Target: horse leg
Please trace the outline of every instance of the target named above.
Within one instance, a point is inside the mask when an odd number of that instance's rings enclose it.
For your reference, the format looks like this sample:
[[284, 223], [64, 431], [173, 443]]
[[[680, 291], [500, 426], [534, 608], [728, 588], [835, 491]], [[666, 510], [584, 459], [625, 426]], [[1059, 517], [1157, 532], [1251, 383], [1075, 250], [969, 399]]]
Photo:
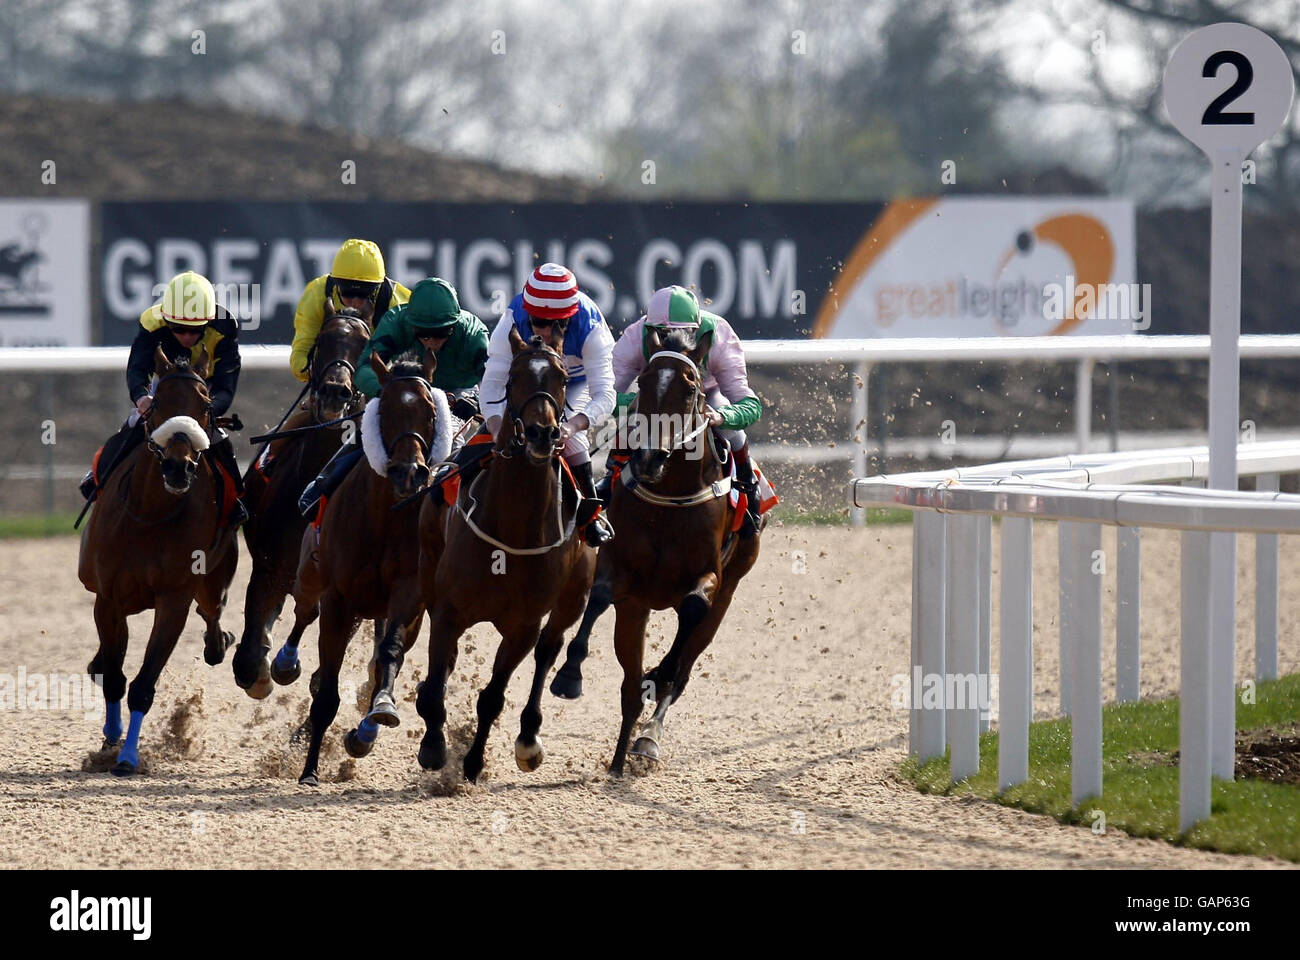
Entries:
[[428, 677], [420, 686], [417, 698], [417, 712], [426, 721], [426, 730], [419, 749], [418, 762], [423, 769], [440, 770], [446, 764], [446, 745], [444, 731], [446, 716], [445, 704], [446, 682], [455, 665], [458, 649], [458, 640], [469, 625], [447, 602], [441, 600], [430, 616], [430, 660]]
[[88, 675], [101, 678], [106, 704], [106, 717], [103, 733], [104, 739], [101, 749], [119, 746], [122, 737], [121, 702], [126, 690], [126, 678], [122, 668], [128, 644], [128, 624], [125, 616], [104, 596], [96, 596], [94, 614], [99, 640], [98, 649], [87, 668]]
[[340, 592], [331, 589], [320, 598], [321, 626], [319, 635], [320, 681], [318, 692], [313, 693], [310, 715], [311, 738], [303, 770], [298, 783], [314, 787], [319, 785], [319, 754], [324, 735], [336, 716], [340, 701], [338, 686], [339, 674], [349, 641], [359, 622], [359, 618], [351, 616]]
[[652, 717], [644, 726], [631, 749], [632, 754], [654, 760], [659, 760], [659, 740], [662, 735], [663, 722], [669, 707], [681, 693], [672, 683], [677, 674], [677, 667], [696, 630], [709, 614], [718, 581], [717, 576], [711, 572], [700, 579], [678, 606], [678, 627], [672, 646], [659, 665], [646, 674], [644, 681], [652, 685], [646, 692], [656, 700], [656, 708]]
[[419, 602], [416, 581], [413, 577], [394, 586], [389, 616], [385, 621], [389, 626], [377, 640], [370, 666], [372, 691], [368, 713], [358, 726], [347, 734], [344, 741], [345, 748], [352, 757], [363, 757], [371, 751], [381, 726], [397, 727], [401, 725], [393, 690], [407, 652], [413, 644], [423, 620], [423, 609]]
[[649, 607], [636, 601], [627, 600], [616, 605], [615, 638], [615, 653], [624, 673], [621, 692], [622, 722], [610, 771], [614, 776], [622, 776], [629, 738], [634, 725], [643, 710], [642, 674], [644, 634], [650, 611]]
[[152, 707], [158, 678], [173, 650], [188, 617], [192, 597], [188, 593], [179, 592], [159, 596], [156, 602], [154, 623], [140, 670], [131, 683], [127, 697], [130, 714], [128, 730], [112, 772], [120, 776], [135, 774], [139, 764], [139, 735], [144, 717]]
[[[319, 601], [306, 606], [301, 602], [295, 601], [295, 621], [290, 633], [272, 661], [272, 677], [277, 683], [284, 684], [292, 683], [300, 676], [299, 645], [305, 630], [318, 620], [320, 613]], [[314, 672], [311, 681], [312, 692], [319, 688], [319, 679], [318, 672]]]
[[540, 623], [533, 622], [504, 634], [494, 660], [492, 677], [477, 699], [478, 724], [474, 739], [464, 759], [464, 775], [469, 782], [476, 782], [483, 768], [486, 742], [493, 724], [502, 710], [505, 690], [511, 676], [527, 654], [536, 644], [540, 630]]
[[[273, 660], [273, 666], [291, 682], [297, 679], [301, 671], [298, 655], [298, 650], [303, 632], [320, 616], [320, 599], [324, 589], [317, 556], [317, 530], [309, 526], [304, 533], [300, 549], [299, 565], [292, 589], [292, 593], [295, 603], [295, 623], [284, 644]], [[319, 665], [309, 681], [310, 692], [314, 697], [319, 690], [320, 678]]]
[[206, 624], [204, 660], [212, 667], [222, 662], [226, 651], [236, 642], [233, 633], [221, 629], [220, 618], [227, 604], [229, 587], [237, 567], [238, 551], [237, 543], [232, 541], [219, 559], [216, 567], [202, 578], [196, 592], [197, 607]]
[[563, 699], [579, 699], [582, 693], [581, 664], [588, 655], [590, 634], [598, 618], [603, 615], [612, 603], [612, 591], [608, 580], [598, 579], [592, 587], [578, 632], [568, 645], [565, 662], [557, 672], [550, 686], [552, 694]]
[[667, 657], [656, 670], [660, 672], [657, 683], [663, 683], [662, 677], [667, 677], [668, 695], [658, 703], [654, 716], [642, 734], [653, 745], [653, 758], [658, 759], [658, 741], [662, 736], [664, 720], [669, 707], [682, 699], [695, 662], [712, 641], [728, 609], [740, 580], [752, 565], [752, 562], [742, 567], [731, 566], [724, 572], [722, 584], [704, 616], [686, 636], [684, 645], [670, 665]]
[[535, 672], [529, 698], [521, 716], [520, 734], [515, 743], [516, 764], [525, 772], [532, 772], [544, 761], [545, 751], [537, 735], [542, 722], [541, 701], [545, 679], [562, 646], [564, 631], [576, 621], [582, 612], [588, 594], [587, 579], [579, 568], [566, 585], [548, 618], [535, 648]]
[[[232, 667], [237, 685], [251, 693], [254, 686], [263, 686], [263, 678], [271, 675], [269, 660], [272, 629], [281, 612], [286, 592], [280, 584], [271, 559], [254, 553], [253, 567], [246, 593], [244, 612], [244, 629], [232, 660]], [[258, 690], [262, 697], [270, 693], [268, 681], [264, 691]]]

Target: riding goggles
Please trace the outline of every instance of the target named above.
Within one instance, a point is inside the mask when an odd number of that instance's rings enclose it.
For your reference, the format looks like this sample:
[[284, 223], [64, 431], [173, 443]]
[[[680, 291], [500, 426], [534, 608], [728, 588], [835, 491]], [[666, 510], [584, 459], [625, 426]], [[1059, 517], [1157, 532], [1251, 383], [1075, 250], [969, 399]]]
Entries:
[[379, 284], [343, 280], [345, 281], [337, 281], [335, 287], [341, 299], [354, 299], [375, 300], [379, 291]]

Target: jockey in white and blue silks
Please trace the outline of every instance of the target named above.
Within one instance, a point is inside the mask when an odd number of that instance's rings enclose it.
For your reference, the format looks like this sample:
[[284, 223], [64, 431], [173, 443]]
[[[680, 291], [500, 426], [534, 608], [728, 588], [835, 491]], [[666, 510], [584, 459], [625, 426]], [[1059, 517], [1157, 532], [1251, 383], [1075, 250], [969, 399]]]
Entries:
[[[613, 538], [613, 529], [600, 511], [593, 480], [588, 431], [612, 415], [616, 400], [612, 363], [613, 337], [597, 304], [579, 289], [572, 271], [558, 264], [544, 263], [533, 271], [520, 294], [516, 296], [499, 319], [489, 339], [488, 358], [480, 389], [480, 401], [486, 429], [495, 438], [505, 412], [505, 391], [513, 353], [509, 342], [512, 328], [526, 341], [539, 334], [550, 343], [562, 335], [562, 356], [569, 378], [566, 393], [566, 417], [561, 426], [563, 454], [577, 481], [584, 501], [578, 520], [588, 543], [596, 547]], [[462, 464], [462, 483], [468, 473]]]

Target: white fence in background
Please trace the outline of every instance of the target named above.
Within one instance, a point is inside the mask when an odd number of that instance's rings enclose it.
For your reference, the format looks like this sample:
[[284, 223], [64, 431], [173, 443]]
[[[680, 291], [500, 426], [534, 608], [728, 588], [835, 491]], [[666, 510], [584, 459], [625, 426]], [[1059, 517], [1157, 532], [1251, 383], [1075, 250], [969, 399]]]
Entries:
[[[944, 363], [963, 362], [1034, 363], [1075, 362], [1075, 427], [1073, 449], [1085, 454], [1091, 446], [1092, 372], [1096, 363], [1186, 359], [1208, 360], [1209, 336], [1153, 336], [1129, 335], [1108, 337], [901, 338], [842, 340], [817, 339], [750, 341], [744, 344], [747, 364], [846, 364], [850, 373], [845, 388], [851, 396], [846, 448], [764, 444], [754, 449], [760, 459], [800, 463], [851, 460], [854, 476], [863, 476], [867, 470], [868, 384], [873, 366], [891, 363]], [[125, 347], [89, 348], [0, 348], [0, 371], [124, 370], [129, 350]], [[1300, 357], [1300, 335], [1241, 336], [1241, 359], [1280, 359]], [[240, 348], [244, 368], [287, 370], [290, 349], [287, 345], [248, 345]], [[863, 511], [855, 509], [850, 512], [854, 525], [863, 523]], [[963, 452], [956, 446], [946, 449], [948, 456]], [[1000, 425], [988, 424], [991, 433]]]
[[[999, 785], [1002, 790], [1028, 779], [1028, 730], [1033, 713], [1032, 522], [1058, 520], [1060, 567], [1060, 711], [1072, 718], [1072, 796], [1075, 804], [1102, 793], [1101, 577], [1093, 572], [1103, 524], [1118, 526], [1116, 700], [1138, 700], [1140, 668], [1139, 607], [1140, 527], [1161, 527], [1181, 530], [1181, 595], [1180, 820], [1183, 830], [1210, 814], [1211, 710], [1226, 684], [1230, 708], [1235, 709], [1235, 676], [1211, 677], [1210, 629], [1196, 602], [1209, 591], [1210, 531], [1255, 533], [1257, 571], [1255, 673], [1260, 680], [1277, 677], [1278, 533], [1300, 533], [1300, 496], [1277, 493], [1280, 475], [1300, 472], [1300, 442], [1243, 443], [1238, 450], [1238, 476], [1256, 476], [1257, 492], [1222, 491], [1159, 484], [1203, 483], [1209, 475], [1207, 447], [1074, 456], [852, 480], [849, 492], [853, 507], [898, 506], [914, 509], [911, 674], [925, 677], [978, 676], [986, 689], [991, 666], [992, 517], [1001, 517], [999, 732]], [[946, 699], [938, 709], [911, 703], [909, 749], [923, 761], [950, 749], [950, 776], [956, 782], [979, 771], [979, 733], [990, 725], [979, 704], [954, 704]]]

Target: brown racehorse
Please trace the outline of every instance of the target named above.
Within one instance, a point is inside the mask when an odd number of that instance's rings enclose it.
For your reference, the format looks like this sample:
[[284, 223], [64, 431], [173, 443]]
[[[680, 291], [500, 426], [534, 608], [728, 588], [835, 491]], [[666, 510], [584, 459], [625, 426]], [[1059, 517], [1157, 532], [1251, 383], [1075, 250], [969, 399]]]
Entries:
[[427, 723], [418, 761], [425, 769], [439, 769], [447, 762], [444, 728], [446, 683], [456, 661], [459, 637], [473, 624], [490, 621], [502, 635], [489, 682], [477, 700], [477, 733], [464, 761], [464, 776], [474, 782], [483, 768], [486, 739], [503, 706], [508, 679], [530, 650], [535, 650], [535, 674], [514, 750], [518, 767], [529, 772], [541, 764], [545, 754], [537, 733], [541, 724], [541, 697], [545, 678], [563, 643], [563, 631], [577, 621], [585, 604], [595, 566], [595, 553], [575, 531], [577, 493], [572, 483], [566, 482], [560, 457], [560, 425], [568, 377], [560, 354], [537, 336], [526, 345], [516, 331], [510, 331], [513, 357], [506, 389], [506, 415], [497, 436], [491, 464], [460, 492], [455, 509], [443, 506], [438, 498], [427, 497], [420, 513], [420, 588], [430, 615], [430, 669], [417, 700], [417, 710]]
[[[651, 359], [638, 381], [637, 409], [647, 440], [624, 469], [631, 472], [636, 484], [615, 483], [610, 500], [610, 515], [619, 535], [601, 550], [590, 602], [551, 691], [570, 698], [581, 693], [580, 667], [593, 623], [612, 604], [616, 608], [615, 649], [624, 674], [621, 691], [622, 723], [610, 771], [622, 774], [630, 734], [646, 703], [655, 700], [657, 707], [631, 752], [657, 760], [666, 710], [683, 695], [693, 664], [714, 637], [739, 582], [756, 563], [760, 537], [742, 538], [731, 532], [736, 511], [729, 503], [729, 469], [707, 444], [701, 370], [712, 337], [708, 333], [693, 343], [688, 333], [673, 332], [662, 340], [653, 333]], [[658, 666], [643, 676], [644, 635], [650, 611], [671, 608], [678, 612], [678, 628], [672, 646]]]
[[[113, 773], [127, 776], [138, 769], [138, 740], [143, 718], [153, 705], [156, 683], [181, 634], [194, 601], [206, 623], [204, 660], [211, 666], [220, 663], [234, 636], [221, 630], [219, 621], [237, 564], [237, 541], [220, 516], [214, 467], [201, 452], [208, 447], [212, 405], [204, 378], [209, 360], [205, 352], [193, 366], [183, 361], [173, 365], [159, 348], [155, 357], [157, 379], [152, 405], [144, 422], [150, 437], [109, 478], [94, 507], [80, 546], [79, 579], [96, 598], [93, 610], [100, 644], [87, 672], [102, 676], [106, 703], [105, 748], [122, 743]], [[141, 667], [128, 694], [129, 726], [123, 743], [120, 705], [127, 681], [122, 669], [128, 644], [128, 616], [153, 607], [154, 622]]]
[[[359, 425], [352, 421], [269, 442], [269, 476], [256, 461], [245, 472], [246, 503], [252, 515], [243, 530], [253, 565], [245, 599], [243, 636], [231, 659], [236, 683], [255, 699], [265, 698], [272, 690], [272, 677], [279, 683], [291, 683], [301, 672], [296, 651], [302, 630], [298, 629], [271, 663], [272, 630], [296, 578], [301, 542], [308, 523], [297, 508], [298, 496]], [[355, 366], [372, 332], [359, 311], [347, 307], [336, 313], [330, 300], [326, 300], [324, 321], [312, 351], [308, 398], [283, 425], [285, 430], [337, 421], [357, 410], [361, 400], [354, 387]]]
[[339, 674], [349, 641], [363, 618], [384, 618], [387, 628], [376, 646], [387, 652], [391, 671], [386, 687], [374, 683], [370, 712], [360, 725], [345, 737], [345, 747], [354, 758], [370, 753], [380, 725], [396, 726], [400, 723], [390, 688], [405, 654], [416, 638], [424, 613], [418, 578], [419, 554], [417, 531], [420, 498], [416, 496], [428, 483], [431, 466], [446, 459], [450, 448], [452, 427], [445, 395], [430, 385], [438, 358], [428, 350], [422, 364], [399, 359], [389, 368], [376, 351], [370, 359], [381, 386], [380, 398], [370, 401], [362, 427], [365, 461], [357, 464], [326, 502], [319, 527], [306, 530], [294, 599], [300, 612], [319, 604], [319, 688], [314, 691], [310, 716], [311, 740], [300, 783], [317, 786], [320, 745], [339, 708]]

